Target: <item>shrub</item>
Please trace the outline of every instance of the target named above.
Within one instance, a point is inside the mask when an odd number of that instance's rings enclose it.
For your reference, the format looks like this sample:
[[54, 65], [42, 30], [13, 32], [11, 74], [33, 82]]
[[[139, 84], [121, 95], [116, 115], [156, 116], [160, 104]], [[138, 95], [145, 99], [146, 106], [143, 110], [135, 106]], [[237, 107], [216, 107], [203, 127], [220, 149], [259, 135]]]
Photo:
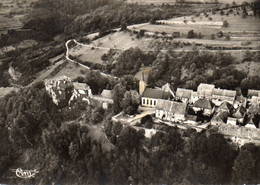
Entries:
[[230, 36], [228, 35], [226, 35], [225, 38], [225, 40], [230, 40]]
[[229, 24], [225, 19], [223, 22], [223, 27], [228, 27], [229, 25]]
[[211, 39], [214, 40], [215, 38], [215, 34], [211, 34]]
[[220, 15], [224, 16], [223, 15], [225, 14], [223, 10], [221, 10], [220, 13]]
[[141, 29], [139, 32], [139, 34], [142, 38], [144, 36], [145, 30]]
[[221, 31], [219, 31], [217, 35], [218, 35], [219, 38], [222, 38], [223, 36], [223, 32]]
[[153, 127], [153, 123], [150, 121], [148, 121], [146, 122], [144, 127], [148, 129], [151, 129]]

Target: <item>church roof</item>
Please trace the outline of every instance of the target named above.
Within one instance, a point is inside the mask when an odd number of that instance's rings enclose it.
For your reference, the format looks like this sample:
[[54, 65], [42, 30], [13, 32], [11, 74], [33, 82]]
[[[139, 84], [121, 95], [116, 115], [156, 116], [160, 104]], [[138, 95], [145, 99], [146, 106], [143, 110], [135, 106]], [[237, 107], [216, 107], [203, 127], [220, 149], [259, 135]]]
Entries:
[[158, 89], [146, 88], [142, 96], [143, 97], [157, 99], [169, 99], [171, 97], [171, 93], [170, 92], [166, 92], [160, 89]]

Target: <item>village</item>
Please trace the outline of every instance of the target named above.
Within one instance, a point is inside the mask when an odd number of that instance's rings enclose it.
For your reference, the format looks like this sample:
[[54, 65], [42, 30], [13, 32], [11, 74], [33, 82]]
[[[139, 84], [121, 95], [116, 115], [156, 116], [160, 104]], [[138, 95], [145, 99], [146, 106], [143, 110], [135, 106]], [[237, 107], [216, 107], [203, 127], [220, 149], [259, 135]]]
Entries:
[[[189, 126], [193, 128], [206, 129], [209, 125], [214, 126], [218, 126], [229, 125], [238, 129], [243, 128], [253, 130], [259, 130], [260, 114], [260, 90], [249, 89], [246, 97], [234, 90], [230, 90], [217, 88], [212, 84], [201, 83], [197, 88], [197, 92], [189, 89], [179, 88], [175, 91], [173, 89], [168, 83], [160, 88], [158, 87], [152, 88], [148, 86], [145, 79], [141, 79], [139, 82], [139, 86], [140, 104], [138, 110], [139, 113], [135, 115], [127, 115], [120, 113], [112, 118], [112, 121], [117, 122], [122, 122], [131, 126], [140, 126], [143, 119], [148, 116], [153, 118], [155, 122], [175, 126], [182, 128]], [[109, 109], [113, 106], [114, 100], [114, 94], [113, 90], [104, 89], [100, 95], [93, 95], [90, 87], [84, 83], [74, 82], [68, 77], [64, 76], [60, 76], [55, 78], [45, 80], [45, 86], [46, 90], [56, 105], [66, 105], [71, 106], [75, 103], [82, 103], [86, 105], [100, 106], [104, 109]]]

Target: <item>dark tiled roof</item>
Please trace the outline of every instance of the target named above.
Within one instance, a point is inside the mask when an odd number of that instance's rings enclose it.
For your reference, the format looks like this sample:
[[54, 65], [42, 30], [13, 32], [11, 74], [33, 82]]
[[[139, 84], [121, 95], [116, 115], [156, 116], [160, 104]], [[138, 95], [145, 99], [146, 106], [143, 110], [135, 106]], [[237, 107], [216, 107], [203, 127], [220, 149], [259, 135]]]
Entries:
[[243, 106], [239, 106], [241, 107], [238, 107], [232, 116], [236, 118], [240, 118], [244, 117], [244, 116], [246, 112], [246, 108]]
[[171, 96], [172, 95], [168, 92], [166, 92], [160, 89], [156, 89], [146, 88], [142, 96], [143, 97], [151, 98], [156, 99], [169, 99]]
[[226, 102], [221, 103], [221, 106], [220, 104], [219, 109], [224, 110], [225, 110], [229, 111], [233, 109], [233, 106], [229, 103], [225, 101]]
[[201, 99], [197, 100], [194, 104], [194, 107], [205, 109], [213, 109], [214, 105], [210, 100], [203, 98], [205, 99]]
[[229, 115], [229, 113], [225, 111], [221, 111], [223, 112], [218, 112], [215, 114], [214, 115], [211, 121], [220, 122], [225, 123], [226, 122]]

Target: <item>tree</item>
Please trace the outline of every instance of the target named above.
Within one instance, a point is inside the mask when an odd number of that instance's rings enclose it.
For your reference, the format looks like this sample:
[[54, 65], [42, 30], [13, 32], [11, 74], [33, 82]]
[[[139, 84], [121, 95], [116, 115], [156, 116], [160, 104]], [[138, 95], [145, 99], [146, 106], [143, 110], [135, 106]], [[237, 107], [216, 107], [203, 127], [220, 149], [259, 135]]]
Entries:
[[113, 97], [114, 104], [113, 105], [114, 112], [117, 113], [121, 112], [123, 108], [122, 107], [122, 101], [124, 97], [124, 95], [126, 91], [126, 90], [125, 86], [121, 86], [123, 85], [119, 83], [120, 84], [115, 85], [113, 89], [114, 94]]
[[139, 32], [140, 37], [143, 37], [145, 32], [145, 30], [141, 29]]
[[188, 30], [187, 38], [194, 38], [195, 36], [194, 30], [190, 30], [189, 32]]
[[232, 182], [236, 184], [245, 183], [253, 183], [251, 184], [257, 183], [256, 177], [256, 173], [255, 168], [257, 156], [256, 150], [256, 146], [254, 144], [250, 143], [242, 146], [240, 151], [237, 157], [234, 162], [232, 177]]
[[122, 31], [123, 31], [127, 29], [127, 24], [123, 21], [121, 21], [121, 26], [120, 24], [121, 30]]
[[133, 90], [129, 90], [131, 91], [126, 91], [124, 95], [124, 97], [122, 101], [123, 110], [125, 114], [129, 114], [131, 115], [135, 114], [139, 105], [140, 101], [140, 96], [137, 91]]

